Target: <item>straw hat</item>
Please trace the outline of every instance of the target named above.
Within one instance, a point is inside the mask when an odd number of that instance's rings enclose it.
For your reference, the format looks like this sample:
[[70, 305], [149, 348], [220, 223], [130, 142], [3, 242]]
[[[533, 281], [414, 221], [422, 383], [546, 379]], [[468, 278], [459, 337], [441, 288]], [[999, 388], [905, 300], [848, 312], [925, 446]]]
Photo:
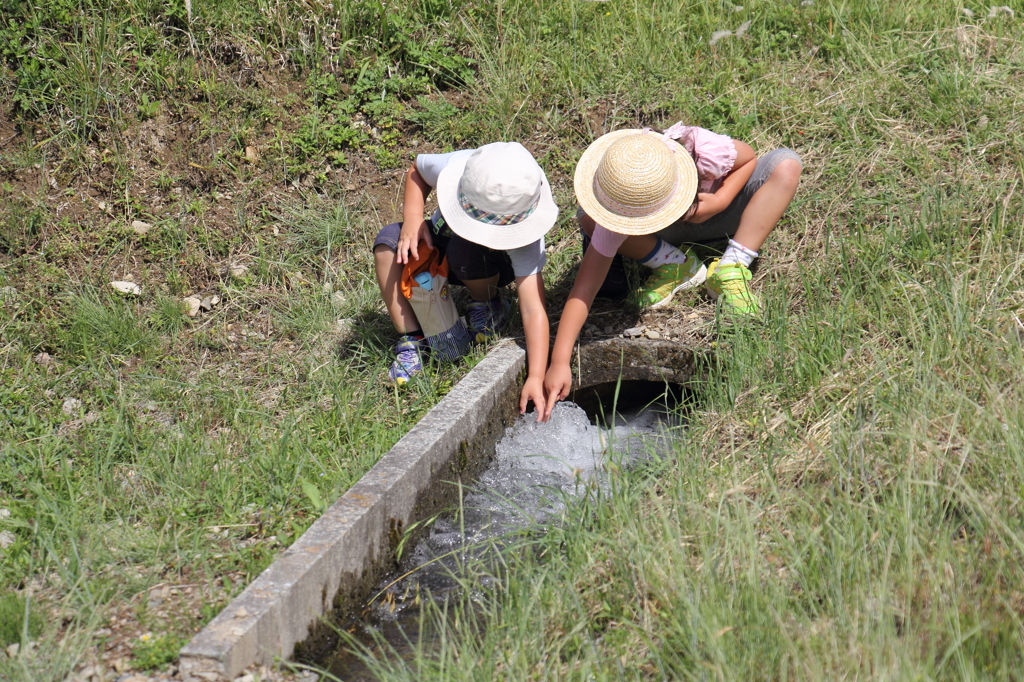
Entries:
[[642, 235], [656, 232], [679, 219], [692, 204], [699, 186], [695, 162], [683, 146], [650, 130], [625, 129], [606, 134], [596, 140], [585, 150], [576, 167], [574, 182], [577, 199], [584, 211], [599, 224], [614, 232], [629, 235]]
[[451, 161], [439, 174], [436, 191], [440, 210], [451, 230], [469, 241], [497, 250], [515, 249], [535, 242], [550, 230], [557, 219], [558, 211], [546, 176], [530, 152], [518, 143], [495, 142], [481, 147], [468, 157]]

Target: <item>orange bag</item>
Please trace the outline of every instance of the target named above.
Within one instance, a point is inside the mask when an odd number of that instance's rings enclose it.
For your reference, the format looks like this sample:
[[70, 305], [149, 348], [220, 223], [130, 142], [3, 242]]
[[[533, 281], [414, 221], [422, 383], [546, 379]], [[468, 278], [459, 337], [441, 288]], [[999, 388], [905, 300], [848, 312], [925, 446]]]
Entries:
[[405, 264], [400, 284], [402, 294], [409, 300], [425, 337], [426, 342], [434, 352], [444, 359], [453, 360], [464, 354], [469, 349], [471, 341], [465, 320], [459, 316], [449, 289], [447, 260], [441, 258], [438, 250], [421, 241], [418, 248], [419, 258]]

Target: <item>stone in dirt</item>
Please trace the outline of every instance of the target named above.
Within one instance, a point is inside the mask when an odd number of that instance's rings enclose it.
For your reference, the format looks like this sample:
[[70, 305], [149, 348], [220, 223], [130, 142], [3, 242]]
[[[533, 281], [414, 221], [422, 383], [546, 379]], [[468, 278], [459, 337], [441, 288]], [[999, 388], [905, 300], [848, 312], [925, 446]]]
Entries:
[[33, 357], [33, 361], [37, 364], [43, 366], [47, 366], [52, 364], [52, 358], [47, 352], [42, 352]]
[[13, 545], [16, 539], [16, 537], [12, 532], [4, 530], [6, 531], [0, 531], [0, 550], [6, 549]]
[[146, 235], [152, 228], [153, 226], [146, 222], [139, 220], [134, 220], [131, 224], [131, 228], [137, 235], [142, 236]]
[[248, 269], [245, 265], [239, 264], [233, 264], [228, 267], [228, 272], [229, 276], [235, 279], [240, 279], [244, 277], [248, 274]]
[[62, 412], [67, 415], [74, 416], [78, 414], [82, 406], [82, 400], [75, 398], [66, 398], [62, 405]]
[[183, 299], [183, 302], [186, 307], [186, 314], [190, 317], [196, 317], [198, 314], [202, 305], [202, 300], [196, 296], [190, 296]]
[[646, 330], [646, 327], [634, 327], [625, 329], [622, 333], [624, 337], [629, 338], [639, 337], [643, 335]]
[[140, 286], [132, 282], [124, 281], [115, 281], [110, 283], [111, 288], [112, 288], [119, 293], [126, 295], [135, 296], [141, 295], [142, 291]]
[[203, 298], [199, 306], [205, 311], [210, 312], [217, 305], [221, 302], [221, 298], [217, 295], [212, 295]]

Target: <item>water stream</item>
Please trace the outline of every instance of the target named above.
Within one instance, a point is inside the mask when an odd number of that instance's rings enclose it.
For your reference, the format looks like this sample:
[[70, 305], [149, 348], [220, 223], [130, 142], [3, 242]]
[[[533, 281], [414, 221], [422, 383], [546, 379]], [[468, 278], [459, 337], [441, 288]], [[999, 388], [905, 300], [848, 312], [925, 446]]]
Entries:
[[[413, 548], [403, 548], [399, 571], [379, 585], [372, 601], [348, 630], [358, 640], [375, 650], [374, 637], [383, 637], [400, 656], [411, 656], [416, 642], [433, 635], [420, 630], [420, 608], [425, 598], [441, 602], [462, 589], [458, 576], [465, 574], [465, 567], [472, 562], [476, 573], [486, 575], [473, 584], [487, 588], [487, 566], [500, 570], [500, 552], [519, 532], [541, 528], [559, 519], [567, 503], [602, 486], [605, 468], [611, 462], [627, 466], [665, 447], [672, 418], [662, 403], [618, 415], [607, 429], [592, 425], [585, 411], [571, 402], [557, 404], [548, 423], [536, 424], [533, 414], [519, 419], [497, 444], [495, 460], [474, 485], [466, 489], [462, 499], [462, 513], [447, 513], [434, 520], [427, 535]], [[358, 657], [343, 647], [324, 662], [327, 669], [341, 680], [368, 680], [375, 679]]]

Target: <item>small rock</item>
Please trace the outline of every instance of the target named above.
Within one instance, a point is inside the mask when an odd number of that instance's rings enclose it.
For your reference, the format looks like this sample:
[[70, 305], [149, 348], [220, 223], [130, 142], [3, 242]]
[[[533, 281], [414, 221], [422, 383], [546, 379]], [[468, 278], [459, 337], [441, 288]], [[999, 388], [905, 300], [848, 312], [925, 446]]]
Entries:
[[245, 265], [239, 264], [233, 264], [228, 267], [228, 272], [229, 276], [235, 279], [241, 279], [245, 277], [248, 273], [248, 269]]
[[350, 318], [341, 318], [336, 321], [336, 331], [343, 334], [349, 332], [353, 326], [354, 320]]
[[186, 314], [190, 317], [196, 317], [198, 314], [202, 305], [202, 302], [200, 298], [196, 296], [190, 296], [183, 299], [183, 302], [186, 307]]
[[9, 509], [5, 508], [0, 508], [0, 520], [2, 520], [10, 517], [11, 513]]
[[622, 332], [624, 337], [629, 338], [637, 337], [642, 336], [646, 328], [644, 327], [634, 327], [632, 328], [627, 328]]
[[982, 115], [978, 120], [976, 126], [977, 129], [982, 130], [988, 127], [989, 123], [989, 119], [986, 115]]
[[235, 613], [234, 618], [239, 619], [243, 619], [249, 617], [249, 613], [245, 607], [240, 607]]
[[236, 678], [233, 682], [254, 682], [254, 678], [251, 673], [247, 673]]
[[141, 295], [142, 291], [138, 284], [126, 281], [115, 281], [110, 283], [110, 286], [116, 291], [121, 294], [134, 296]]
[[213, 306], [217, 306], [222, 300], [220, 296], [218, 295], [213, 295], [211, 298], [211, 303]]
[[131, 224], [131, 228], [137, 235], [142, 236], [146, 235], [152, 228], [153, 226], [146, 222], [139, 220], [134, 220]]
[[259, 157], [258, 152], [256, 148], [252, 146], [245, 146], [245, 158], [250, 162], [254, 163], [258, 161]]
[[803, 6], [807, 7], [815, 5], [814, 4], [814, 0], [802, 0], [800, 4]]
[[78, 415], [82, 406], [82, 400], [75, 398], [66, 398], [62, 405], [62, 412], [67, 415], [72, 416]]
[[200, 303], [200, 308], [203, 310], [208, 312], [212, 310], [214, 306], [214, 296], [207, 296], [202, 299]]
[[17, 657], [20, 649], [20, 644], [16, 643], [13, 643], [6, 648], [5, 651], [8, 657], [12, 659]]
[[101, 637], [108, 637], [112, 635], [113, 631], [108, 628], [101, 628], [93, 632], [93, 636], [98, 638]]
[[357, 187], [353, 184], [347, 184], [345, 188], [346, 191], [355, 191]]
[[0, 549], [6, 549], [13, 545], [16, 540], [16, 536], [12, 532], [4, 530], [6, 531], [0, 531]]
[[659, 332], [652, 330], [651, 330], [646, 333], [647, 338], [651, 339], [656, 340], [661, 338], [661, 334]]
[[52, 364], [52, 358], [47, 352], [42, 352], [33, 357], [33, 361], [37, 364], [43, 366], [47, 366]]

